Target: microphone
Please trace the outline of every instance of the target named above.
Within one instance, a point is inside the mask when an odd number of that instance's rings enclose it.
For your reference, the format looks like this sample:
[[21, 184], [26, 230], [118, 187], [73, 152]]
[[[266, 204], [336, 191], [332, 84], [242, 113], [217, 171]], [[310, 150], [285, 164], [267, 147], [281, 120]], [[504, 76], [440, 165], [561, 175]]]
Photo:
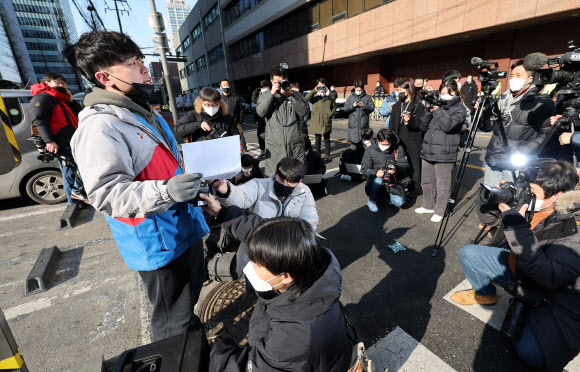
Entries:
[[483, 60], [482, 58], [477, 57], [473, 57], [471, 60], [471, 64], [479, 69], [488, 69], [492, 67], [495, 63], [495, 62]]
[[548, 57], [545, 54], [537, 52], [536, 53], [532, 53], [528, 55], [524, 58], [523, 65], [526, 71], [534, 71], [542, 68], [547, 62]]

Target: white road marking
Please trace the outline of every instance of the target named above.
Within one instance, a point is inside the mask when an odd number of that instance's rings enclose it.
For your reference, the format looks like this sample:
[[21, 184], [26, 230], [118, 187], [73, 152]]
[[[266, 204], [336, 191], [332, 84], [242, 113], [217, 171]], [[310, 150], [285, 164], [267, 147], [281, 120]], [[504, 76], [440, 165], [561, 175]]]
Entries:
[[24, 213], [9, 216], [1, 217], [0, 218], [0, 222], [3, 222], [16, 219], [28, 217], [38, 215], [46, 214], [58, 211], [64, 211], [65, 207], [64, 208], [62, 205], [58, 206], [48, 208], [48, 207], [41, 210], [40, 210]]
[[[444, 296], [444, 299], [475, 317], [491, 326], [499, 331], [509, 305], [509, 299], [512, 297], [502, 289], [498, 287], [496, 292], [497, 298], [497, 302], [494, 306], [470, 305], [461, 305], [454, 302], [450, 298], [452, 294], [458, 291], [471, 289], [472, 287], [468, 280], [466, 279]], [[580, 372], [580, 354], [568, 364], [565, 369], [570, 372]]]
[[398, 327], [366, 350], [367, 355], [374, 365], [375, 371], [402, 371], [400, 372], [423, 371], [454, 372], [455, 370], [420, 343]]
[[33, 312], [39, 310], [52, 306], [52, 301], [59, 296], [55, 296], [50, 298], [41, 298], [37, 300], [22, 304], [8, 309], [4, 311], [5, 318], [8, 320], [15, 318], [19, 316], [28, 314]]

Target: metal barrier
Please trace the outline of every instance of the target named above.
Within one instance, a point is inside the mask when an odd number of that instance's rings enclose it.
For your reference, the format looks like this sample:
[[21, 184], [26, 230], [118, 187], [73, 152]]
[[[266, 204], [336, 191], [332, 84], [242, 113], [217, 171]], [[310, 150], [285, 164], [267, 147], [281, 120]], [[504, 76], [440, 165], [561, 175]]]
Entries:
[[371, 97], [375, 106], [374, 112], [370, 114], [370, 120], [381, 121], [385, 121], [384, 117], [380, 115], [379, 110], [381, 106], [383, 101], [387, 96], [389, 94], [382, 94], [378, 95], [371, 95]]

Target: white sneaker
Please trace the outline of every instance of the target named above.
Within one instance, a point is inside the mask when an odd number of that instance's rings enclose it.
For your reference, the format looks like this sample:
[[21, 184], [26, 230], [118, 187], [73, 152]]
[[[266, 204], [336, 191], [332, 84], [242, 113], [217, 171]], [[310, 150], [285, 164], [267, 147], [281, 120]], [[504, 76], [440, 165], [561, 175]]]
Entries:
[[351, 181], [352, 177], [349, 175], [341, 175], [340, 180], [343, 181]]
[[416, 208], [414, 211], [419, 214], [425, 214], [434, 213], [434, 210], [424, 209], [426, 208], [421, 207], [420, 208]]
[[370, 211], [373, 212], [378, 212], [378, 208], [375, 202], [369, 200], [367, 203], [367, 205]]
[[434, 214], [430, 220], [437, 223], [442, 221], [443, 217], [444, 216], [441, 216]]

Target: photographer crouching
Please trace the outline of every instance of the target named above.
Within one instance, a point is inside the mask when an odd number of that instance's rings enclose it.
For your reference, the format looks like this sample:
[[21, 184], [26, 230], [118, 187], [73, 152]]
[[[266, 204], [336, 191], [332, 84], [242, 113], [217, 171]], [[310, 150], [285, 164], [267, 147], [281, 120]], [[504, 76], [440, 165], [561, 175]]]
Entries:
[[248, 255], [250, 260], [243, 269], [247, 279], [257, 292], [258, 299], [250, 321], [247, 345], [240, 347], [232, 339], [218, 339], [211, 351], [209, 371], [282, 371], [343, 372], [349, 368], [352, 346], [339, 302], [342, 287], [340, 266], [331, 251], [321, 245], [312, 225], [303, 219], [290, 217], [281, 217], [265, 220], [253, 213], [234, 206], [224, 208], [211, 196], [201, 195], [209, 204], [203, 209], [216, 218], [226, 230], [248, 245]]
[[560, 371], [580, 352], [580, 234], [577, 229], [580, 218], [580, 191], [573, 191], [580, 179], [571, 163], [550, 159], [540, 161], [537, 177], [529, 183], [529, 188], [536, 198], [532, 210], [536, 212], [530, 222], [523, 216], [529, 205], [524, 204], [519, 211], [500, 201], [501, 219], [505, 227], [505, 240], [496, 247], [469, 245], [461, 248], [459, 258], [466, 276], [472, 286], [471, 290], [456, 292], [450, 297], [454, 302], [464, 305], [494, 305], [497, 301], [494, 283], [515, 294], [501, 331], [514, 338], [514, 346], [520, 357], [527, 363], [538, 368], [547, 368], [551, 371]]
[[377, 212], [378, 210], [376, 203], [379, 198], [384, 198], [389, 197], [391, 203], [397, 207], [402, 206], [406, 199], [405, 181], [411, 181], [407, 175], [409, 166], [404, 148], [400, 146], [398, 137], [389, 129], [382, 128], [377, 134], [377, 140], [371, 146], [366, 149], [362, 160], [361, 169], [362, 174], [368, 178], [365, 191], [369, 197], [367, 205], [371, 212]]

